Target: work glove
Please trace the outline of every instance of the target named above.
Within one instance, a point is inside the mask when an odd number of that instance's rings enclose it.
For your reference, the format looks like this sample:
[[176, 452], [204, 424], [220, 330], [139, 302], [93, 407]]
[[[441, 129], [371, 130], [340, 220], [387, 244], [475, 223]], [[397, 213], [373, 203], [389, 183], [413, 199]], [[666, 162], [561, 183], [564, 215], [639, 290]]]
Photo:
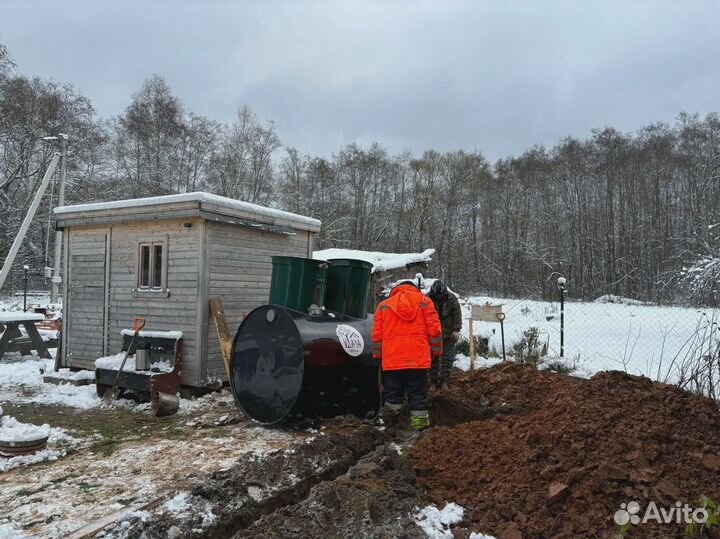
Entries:
[[451, 334], [451, 338], [453, 342], [457, 343], [459, 340], [460, 336], [460, 332], [459, 331], [455, 331]]

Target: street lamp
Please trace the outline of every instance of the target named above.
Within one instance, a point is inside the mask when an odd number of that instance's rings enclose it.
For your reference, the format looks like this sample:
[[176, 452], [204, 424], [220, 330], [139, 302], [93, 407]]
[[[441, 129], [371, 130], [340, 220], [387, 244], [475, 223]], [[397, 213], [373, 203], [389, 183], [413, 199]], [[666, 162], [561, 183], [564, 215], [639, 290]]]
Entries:
[[565, 293], [566, 277], [559, 277], [557, 280], [557, 285], [560, 292], [560, 303], [561, 307], [560, 326], [560, 357], [563, 358], [564, 356], [564, 297]]

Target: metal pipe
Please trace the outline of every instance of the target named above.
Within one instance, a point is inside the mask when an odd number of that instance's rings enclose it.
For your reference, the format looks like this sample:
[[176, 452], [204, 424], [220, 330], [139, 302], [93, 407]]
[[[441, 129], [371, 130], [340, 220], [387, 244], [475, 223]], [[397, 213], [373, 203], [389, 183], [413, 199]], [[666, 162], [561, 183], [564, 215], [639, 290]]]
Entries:
[[55, 171], [60, 157], [60, 153], [55, 153], [50, 163], [36, 195], [15, 238], [6, 258], [0, 274], [0, 290], [4, 284], [13, 263], [38, 208], [52, 176]]
[[[59, 294], [59, 286], [62, 282], [61, 267], [62, 246], [63, 234], [62, 230], [57, 230], [55, 240], [54, 267], [54, 273], [52, 278], [51, 303], [57, 303]], [[64, 134], [58, 134], [62, 139], [62, 152], [61, 171], [58, 189], [58, 199], [57, 206], [60, 207], [64, 206], [64, 200], [68, 145], [68, 136]]]

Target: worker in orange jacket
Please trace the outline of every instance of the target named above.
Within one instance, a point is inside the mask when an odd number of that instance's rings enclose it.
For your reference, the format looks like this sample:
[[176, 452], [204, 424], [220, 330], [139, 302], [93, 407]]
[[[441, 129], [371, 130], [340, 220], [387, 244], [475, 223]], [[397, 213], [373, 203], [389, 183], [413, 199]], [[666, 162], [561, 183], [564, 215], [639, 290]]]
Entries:
[[431, 364], [431, 355], [437, 357], [442, 356], [442, 330], [439, 318], [433, 304], [415, 285], [412, 281], [402, 281], [395, 286], [387, 299], [380, 303], [375, 314], [372, 337], [373, 343], [373, 357], [382, 360], [384, 395], [384, 414], [395, 415], [400, 412], [406, 397], [410, 411], [412, 429], [419, 430], [429, 427], [428, 404], [428, 374]]

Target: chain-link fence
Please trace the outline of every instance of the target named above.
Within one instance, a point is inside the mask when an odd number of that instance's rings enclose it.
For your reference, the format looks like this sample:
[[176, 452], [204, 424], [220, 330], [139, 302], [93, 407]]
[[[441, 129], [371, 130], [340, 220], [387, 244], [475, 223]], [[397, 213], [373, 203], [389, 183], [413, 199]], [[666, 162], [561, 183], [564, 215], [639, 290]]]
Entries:
[[[613, 296], [605, 296], [591, 302], [564, 301], [564, 349], [561, 355], [561, 304], [559, 293], [556, 301], [543, 301], [531, 299], [506, 299], [482, 296], [468, 298], [468, 304], [501, 304], [506, 316], [504, 323], [506, 353], [516, 359], [539, 359], [547, 364], [560, 362], [578, 374], [587, 376], [603, 370], [620, 370], [670, 383], [678, 383], [691, 390], [708, 393], [720, 383], [720, 362], [718, 355], [720, 344], [720, 309], [659, 305]], [[494, 358], [502, 354], [500, 323], [473, 322], [474, 334], [484, 340], [479, 343], [481, 355]], [[470, 318], [470, 306], [466, 305], [466, 318]], [[466, 320], [464, 333], [467, 338], [469, 325]]]

